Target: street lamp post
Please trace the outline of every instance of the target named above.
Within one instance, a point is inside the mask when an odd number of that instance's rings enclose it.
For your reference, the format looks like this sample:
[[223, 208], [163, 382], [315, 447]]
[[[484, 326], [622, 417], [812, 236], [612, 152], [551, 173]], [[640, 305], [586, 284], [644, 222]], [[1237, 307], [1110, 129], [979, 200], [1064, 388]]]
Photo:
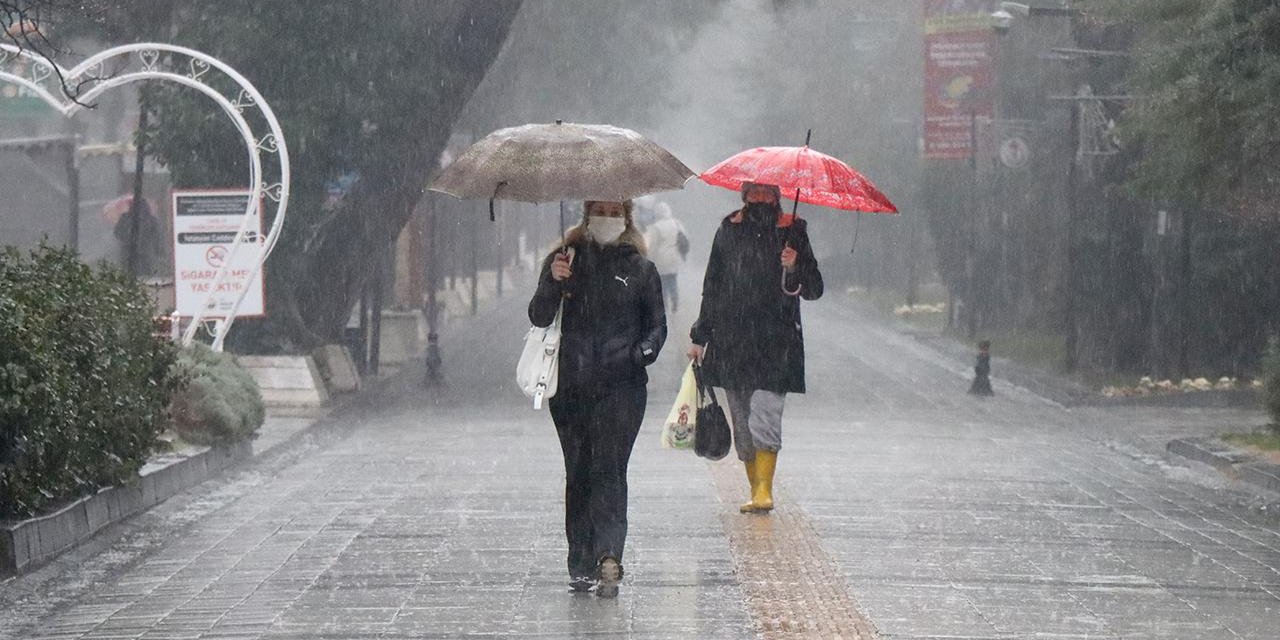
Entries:
[[1078, 170], [1079, 134], [1080, 120], [1078, 103], [1072, 102], [1072, 110], [1069, 129], [1069, 134], [1073, 140], [1072, 149], [1072, 156], [1067, 174], [1067, 195], [1066, 200], [1068, 216], [1065, 235], [1066, 253], [1064, 281], [1066, 290], [1064, 316], [1066, 330], [1064, 350], [1064, 367], [1067, 372], [1074, 372], [1079, 363], [1077, 354], [1079, 338], [1076, 314], [1076, 228], [1079, 219], [1078, 208]]
[[133, 198], [130, 208], [130, 219], [127, 248], [127, 262], [129, 273], [135, 277], [141, 277], [142, 264], [139, 241], [141, 218], [145, 210], [143, 199], [143, 178], [145, 166], [145, 133], [148, 126], [148, 115], [147, 92], [144, 84], [139, 93], [139, 110], [135, 149], [135, 170], [132, 190]]
[[969, 214], [967, 223], [968, 231], [965, 266], [967, 283], [967, 335], [970, 340], [976, 337], [978, 304], [977, 267], [977, 222], [979, 213], [978, 196], [977, 141], [977, 116], [976, 109], [970, 108], [970, 155], [969, 159], [970, 171], [968, 188]]
[[443, 377], [441, 369], [442, 359], [439, 348], [437, 291], [439, 287], [439, 244], [437, 240], [438, 221], [437, 208], [429, 205], [426, 221], [427, 222], [428, 248], [426, 282], [427, 292], [426, 311], [428, 330], [425, 364], [425, 386], [433, 386], [441, 383]]

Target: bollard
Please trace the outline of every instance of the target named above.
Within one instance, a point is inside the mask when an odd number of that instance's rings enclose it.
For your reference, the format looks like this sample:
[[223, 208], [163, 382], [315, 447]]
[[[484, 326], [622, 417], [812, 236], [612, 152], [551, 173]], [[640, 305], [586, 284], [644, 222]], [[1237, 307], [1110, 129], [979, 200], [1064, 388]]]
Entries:
[[429, 387], [440, 384], [443, 378], [441, 369], [442, 359], [439, 350], [439, 345], [438, 334], [431, 331], [428, 335], [428, 343], [426, 351], [425, 365], [426, 369], [425, 376], [425, 385]]
[[969, 390], [970, 395], [993, 396], [993, 391], [991, 385], [989, 376], [990, 372], [990, 341], [984, 340], [978, 343], [978, 352], [976, 364], [974, 368], [975, 373], [975, 377]]

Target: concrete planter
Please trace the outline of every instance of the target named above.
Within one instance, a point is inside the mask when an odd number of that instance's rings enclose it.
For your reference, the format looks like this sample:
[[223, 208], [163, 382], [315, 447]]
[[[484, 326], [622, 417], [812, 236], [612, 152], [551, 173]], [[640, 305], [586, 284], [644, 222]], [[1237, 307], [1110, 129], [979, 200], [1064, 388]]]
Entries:
[[256, 381], [262, 394], [263, 400], [267, 407], [319, 407], [326, 404], [329, 398], [324, 382], [316, 365], [311, 356], [280, 355], [276, 356], [243, 355], [235, 357], [237, 361]]
[[410, 311], [400, 311], [384, 310], [382, 314], [380, 338], [380, 362], [386, 364], [401, 364], [418, 358], [424, 349], [426, 341], [426, 325], [422, 313], [416, 310]]

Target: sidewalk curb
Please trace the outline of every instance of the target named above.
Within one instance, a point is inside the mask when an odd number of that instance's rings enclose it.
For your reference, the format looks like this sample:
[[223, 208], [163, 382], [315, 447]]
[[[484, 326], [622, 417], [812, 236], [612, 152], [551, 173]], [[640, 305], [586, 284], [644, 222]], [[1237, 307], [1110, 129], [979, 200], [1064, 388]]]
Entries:
[[265, 448], [254, 448], [254, 440], [246, 440], [229, 446], [199, 448], [189, 455], [165, 455], [144, 465], [137, 478], [123, 484], [103, 488], [52, 513], [20, 521], [0, 521], [0, 576], [21, 575], [44, 565], [75, 546], [88, 540], [107, 526], [123, 521], [244, 463], [287, 453], [311, 437], [321, 437], [333, 432], [341, 422], [331, 419], [360, 404], [363, 398], [375, 396], [399, 375], [398, 371], [372, 381], [363, 391], [340, 395], [327, 406], [314, 409], [302, 415], [286, 410], [271, 415], [281, 418], [306, 418], [310, 421]]
[[1232, 447], [1215, 438], [1187, 438], [1170, 441], [1166, 447], [1171, 454], [1210, 465], [1227, 475], [1233, 478], [1280, 494], [1280, 465], [1259, 459], [1256, 455], [1244, 450]]
[[[1259, 408], [1258, 392], [1251, 389], [1216, 390], [1182, 393], [1174, 393], [1127, 397], [1107, 397], [1084, 385], [1056, 373], [993, 355], [991, 376], [1014, 384], [1066, 407], [1156, 407], [1179, 408]], [[969, 346], [963, 339], [943, 333], [913, 331], [906, 323], [896, 319], [898, 330], [944, 355], [970, 366], [976, 355], [976, 348]]]
[[254, 456], [252, 441], [247, 440], [233, 445], [203, 448], [190, 455], [175, 456], [147, 463], [135, 478], [123, 484], [102, 488], [93, 494], [79, 499], [53, 513], [20, 521], [0, 522], [0, 574], [20, 574], [44, 564], [77, 544], [87, 540], [103, 528], [142, 512], [189, 488], [193, 487]]

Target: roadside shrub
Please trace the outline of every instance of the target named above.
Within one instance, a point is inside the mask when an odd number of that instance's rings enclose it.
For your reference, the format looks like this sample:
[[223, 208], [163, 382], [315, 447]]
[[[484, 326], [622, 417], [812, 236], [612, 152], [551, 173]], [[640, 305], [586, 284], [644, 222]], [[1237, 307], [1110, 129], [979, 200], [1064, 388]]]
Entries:
[[174, 395], [170, 410], [175, 429], [183, 439], [196, 444], [211, 445], [233, 443], [253, 436], [265, 419], [265, 410], [260, 390], [251, 376], [229, 355], [212, 351], [208, 346], [198, 343], [180, 351], [176, 367], [177, 375], [184, 381], [184, 387]]
[[170, 343], [152, 336], [152, 302], [146, 290], [132, 277], [106, 264], [91, 269], [68, 250], [43, 247], [24, 254], [14, 248], [0, 249], [0, 518], [26, 517], [136, 475], [166, 423], [166, 409], [177, 384], [171, 370], [177, 352]]
[[1263, 402], [1271, 418], [1271, 429], [1280, 434], [1280, 337], [1272, 337], [1269, 341], [1262, 360], [1263, 370]]

